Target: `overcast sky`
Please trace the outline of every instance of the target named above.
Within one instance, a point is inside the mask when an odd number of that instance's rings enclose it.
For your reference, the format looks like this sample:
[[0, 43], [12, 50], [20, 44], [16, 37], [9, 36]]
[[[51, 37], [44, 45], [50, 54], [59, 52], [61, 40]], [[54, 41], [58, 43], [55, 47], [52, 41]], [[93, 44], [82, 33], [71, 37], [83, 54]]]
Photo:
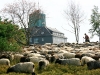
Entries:
[[[35, 2], [34, 1], [38, 4], [39, 1], [39, 5], [46, 15], [46, 25], [49, 27], [55, 28], [64, 33], [67, 38], [68, 38], [68, 42], [75, 42], [75, 38], [74, 34], [66, 30], [72, 30], [68, 24], [66, 17], [65, 19], [65, 14], [64, 12], [67, 8], [68, 1], [69, 2], [72, 0], [29, 0], [27, 1], [31, 1]], [[86, 33], [90, 36], [91, 36], [88, 32], [91, 27], [89, 19], [90, 19], [90, 15], [92, 14], [92, 11], [91, 11], [94, 7], [94, 5], [99, 7], [100, 10], [100, 0], [73, 0], [77, 5], [78, 3], [80, 7], [82, 11], [83, 11], [86, 18], [85, 18], [84, 22], [81, 23], [80, 26], [81, 24], [80, 31], [80, 36], [79, 40], [80, 38], [79, 42], [83, 42], [83, 38], [85, 32]], [[1, 10], [4, 6], [5, 7], [6, 4], [12, 3], [16, 0], [2, 0], [2, 2], [0, 2], [0, 8]], [[99, 38], [95, 36], [93, 36], [95, 37], [89, 40], [91, 41], [98, 41]]]

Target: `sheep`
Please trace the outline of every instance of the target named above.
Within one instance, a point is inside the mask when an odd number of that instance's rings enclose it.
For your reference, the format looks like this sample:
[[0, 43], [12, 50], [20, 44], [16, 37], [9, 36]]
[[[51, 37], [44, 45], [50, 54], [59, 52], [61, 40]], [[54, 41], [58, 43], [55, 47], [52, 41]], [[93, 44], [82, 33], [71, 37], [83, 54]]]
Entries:
[[83, 58], [82, 54], [77, 54], [76, 53], [75, 58], [79, 58], [81, 61], [82, 56]]
[[83, 53], [82, 56], [86, 56], [91, 57], [95, 55], [96, 54], [88, 53]]
[[47, 68], [45, 67], [49, 65], [49, 61], [45, 59], [41, 60], [40, 60], [38, 64], [39, 66], [39, 70], [43, 69]]
[[55, 62], [55, 61], [57, 57], [53, 54], [52, 53], [49, 61], [52, 63]]
[[81, 64], [81, 62], [79, 58], [71, 58], [70, 60], [69, 58], [69, 63], [66, 64], [73, 65], [80, 66]]
[[96, 55], [91, 57], [97, 61], [99, 60], [100, 56]]
[[14, 59], [18, 61], [19, 62], [21, 57], [23, 57], [23, 55], [21, 54], [15, 54], [14, 57]]
[[10, 59], [10, 56], [7, 54], [2, 54], [0, 57], [0, 59], [5, 58]]
[[0, 65], [6, 65], [10, 66], [10, 60], [6, 58], [2, 58], [1, 60], [0, 58]]
[[0, 55], [0, 59], [5, 58], [10, 59], [8, 60], [13, 60], [14, 59], [14, 55], [12, 53], [8, 54], [9, 53], [5, 53]]
[[86, 63], [87, 65], [87, 62], [91, 61], [95, 61], [96, 60], [91, 57], [85, 56], [83, 56], [81, 60], [81, 64], [83, 67]]
[[80, 66], [81, 64], [80, 59], [78, 58], [72, 58], [68, 59], [58, 59], [54, 62], [62, 65], [64, 65], [68, 64], [69, 65], [73, 65]]
[[69, 53], [71, 52], [67, 53], [64, 53], [63, 55], [65, 59], [70, 58], [75, 58], [75, 53]]
[[[88, 55], [81, 54], [77, 54], [76, 53], [75, 58], [79, 58], [81, 60], [82, 57]], [[88, 56], [89, 57], [90, 57], [96, 60], [99, 60], [100, 56], [96, 55], [92, 55], [94, 56]]]
[[100, 61], [90, 61], [88, 62], [87, 63], [87, 67], [89, 70], [96, 69], [100, 68]]
[[24, 56], [20, 58], [20, 62], [30, 62], [30, 60], [28, 56]]
[[44, 56], [38, 53], [30, 53], [26, 56], [33, 57], [35, 56], [36, 57], [44, 57]]
[[41, 60], [45, 58], [40, 58], [35, 56], [33, 57], [29, 57], [30, 62], [37, 63]]
[[65, 61], [68, 59], [58, 59], [60, 58], [56, 59], [55, 64], [57, 63], [62, 65], [66, 65], [67, 62]]
[[35, 67], [33, 62], [25, 62], [23, 63], [18, 63], [12, 66], [7, 69], [7, 73], [12, 72], [14, 72], [19, 73], [17, 72], [22, 73], [32, 73], [32, 75], [35, 75], [35, 71], [34, 73]]
[[55, 61], [57, 57], [55, 54], [47, 54], [45, 57], [48, 61], [52, 63], [55, 62]]
[[55, 55], [57, 58], [64, 59], [64, 58], [63, 54], [65, 53], [56, 53]]

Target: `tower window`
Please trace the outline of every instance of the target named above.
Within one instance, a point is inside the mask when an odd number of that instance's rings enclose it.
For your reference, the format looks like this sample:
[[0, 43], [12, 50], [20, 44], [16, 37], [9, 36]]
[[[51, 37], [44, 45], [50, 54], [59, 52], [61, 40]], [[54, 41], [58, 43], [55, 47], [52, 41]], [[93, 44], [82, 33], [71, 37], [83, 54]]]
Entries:
[[39, 41], [39, 39], [38, 38], [34, 38], [34, 43], [38, 43]]

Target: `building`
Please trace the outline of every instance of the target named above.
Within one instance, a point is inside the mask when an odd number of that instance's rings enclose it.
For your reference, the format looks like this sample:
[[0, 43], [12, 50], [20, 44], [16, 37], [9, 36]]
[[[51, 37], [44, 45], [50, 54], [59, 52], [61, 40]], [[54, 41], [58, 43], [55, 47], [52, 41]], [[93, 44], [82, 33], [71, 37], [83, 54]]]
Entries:
[[36, 23], [34, 23], [34, 18], [32, 17], [34, 17], [31, 13], [29, 20], [30, 27], [33, 28], [31, 33], [32, 37], [30, 39], [30, 44], [42, 44], [42, 45], [46, 43], [55, 43], [53, 44], [66, 43], [67, 42], [67, 38], [63, 35], [65, 34], [61, 32], [54, 28], [47, 27], [46, 25], [45, 14], [42, 13], [38, 14], [42, 17], [38, 19]]

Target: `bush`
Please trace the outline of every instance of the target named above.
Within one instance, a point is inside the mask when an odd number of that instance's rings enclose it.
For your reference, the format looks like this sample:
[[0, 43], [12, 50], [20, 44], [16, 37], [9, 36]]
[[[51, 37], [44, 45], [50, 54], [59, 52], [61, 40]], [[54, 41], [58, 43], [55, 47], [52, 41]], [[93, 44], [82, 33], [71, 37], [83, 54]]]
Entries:
[[4, 38], [0, 37], [0, 51], [19, 51], [20, 49], [20, 47], [16, 42], [10, 43], [5, 39], [7, 38]]

